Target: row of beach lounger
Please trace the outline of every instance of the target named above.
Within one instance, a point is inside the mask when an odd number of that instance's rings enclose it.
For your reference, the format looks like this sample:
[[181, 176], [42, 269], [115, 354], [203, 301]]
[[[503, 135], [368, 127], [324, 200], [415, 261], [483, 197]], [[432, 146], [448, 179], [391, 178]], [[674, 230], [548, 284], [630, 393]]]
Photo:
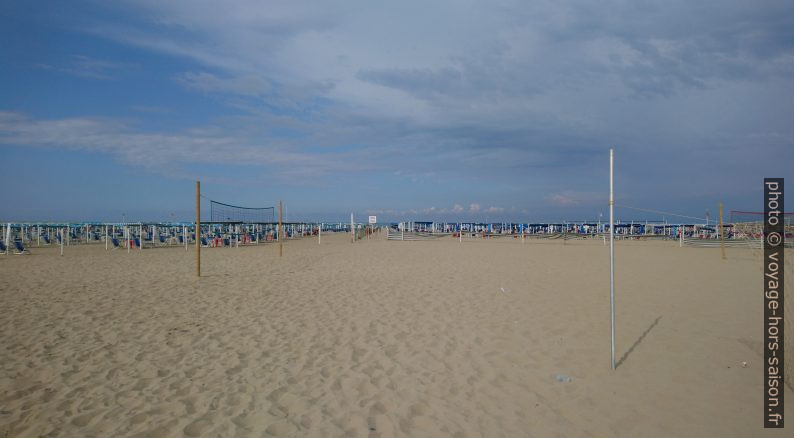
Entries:
[[[209, 238], [201, 236], [201, 247], [212, 247], [231, 246], [233, 243], [231, 239], [227, 237], [222, 238], [212, 237]], [[158, 235], [157, 238], [160, 244], [166, 245], [171, 237], [176, 237], [179, 245], [183, 245], [185, 243], [183, 235], [171, 236]], [[109, 236], [112, 243], [113, 249], [124, 248], [126, 239], [118, 236]], [[30, 253], [24, 246], [23, 242], [19, 240], [14, 240], [15, 254], [28, 254]], [[141, 247], [141, 241], [139, 237], [130, 238], [130, 247]], [[51, 243], [50, 236], [46, 234], [41, 234], [41, 240], [48, 245]], [[7, 253], [6, 243], [0, 240], [0, 253]], [[269, 241], [275, 238], [269, 234], [259, 236], [264, 240]], [[62, 238], [60, 234], [56, 234], [55, 237], [58, 244], [60, 244]], [[255, 237], [252, 233], [249, 238], [244, 240], [250, 242], [254, 241]], [[150, 235], [144, 243], [153, 241]], [[78, 240], [77, 236], [73, 235], [74, 240]], [[99, 240], [98, 235], [95, 235], [95, 240]], [[190, 237], [195, 239], [195, 233]]]
[[[13, 254], [21, 255], [24, 254], [30, 254], [30, 252], [25, 248], [23, 243], [18, 240], [14, 240], [14, 250]], [[8, 249], [4, 241], [0, 241], [0, 253], [6, 253]]]

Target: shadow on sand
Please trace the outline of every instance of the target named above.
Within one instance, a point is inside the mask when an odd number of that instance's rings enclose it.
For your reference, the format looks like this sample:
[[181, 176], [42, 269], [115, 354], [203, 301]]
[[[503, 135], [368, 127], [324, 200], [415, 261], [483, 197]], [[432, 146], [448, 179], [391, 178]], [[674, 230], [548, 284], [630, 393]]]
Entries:
[[658, 324], [662, 317], [660, 314], [633, 344], [624, 354], [617, 362], [615, 368], [621, 367], [621, 365], [634, 350], [644, 339], [653, 328]]

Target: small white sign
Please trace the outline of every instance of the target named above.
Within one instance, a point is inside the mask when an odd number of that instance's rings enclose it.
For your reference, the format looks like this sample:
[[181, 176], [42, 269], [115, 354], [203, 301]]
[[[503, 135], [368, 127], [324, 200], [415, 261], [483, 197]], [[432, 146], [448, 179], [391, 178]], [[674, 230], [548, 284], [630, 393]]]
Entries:
[[369, 216], [369, 224], [376, 224], [377, 222], [377, 217], [375, 216]]

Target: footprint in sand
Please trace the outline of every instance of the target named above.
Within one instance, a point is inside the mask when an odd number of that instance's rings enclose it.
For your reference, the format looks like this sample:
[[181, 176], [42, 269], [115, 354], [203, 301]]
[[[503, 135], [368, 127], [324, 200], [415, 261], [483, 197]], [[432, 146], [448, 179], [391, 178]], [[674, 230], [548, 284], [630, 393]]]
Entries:
[[164, 438], [169, 437], [174, 435], [175, 429], [179, 422], [177, 419], [173, 419], [143, 433], [141, 433], [133, 436], [132, 438]]
[[197, 437], [204, 436], [209, 430], [213, 424], [209, 419], [201, 418], [194, 421], [185, 427], [183, 431], [186, 436], [191, 437]]
[[286, 420], [282, 420], [272, 424], [266, 428], [265, 432], [270, 435], [275, 436], [286, 436], [294, 434], [297, 430], [297, 427], [293, 425], [293, 424]]
[[80, 427], [84, 427], [88, 425], [93, 419], [95, 417], [100, 413], [98, 412], [91, 412], [74, 417], [71, 422], [74, 425]]
[[145, 413], [140, 413], [133, 416], [129, 420], [132, 425], [144, 422], [149, 416], [148, 413], [143, 412]]

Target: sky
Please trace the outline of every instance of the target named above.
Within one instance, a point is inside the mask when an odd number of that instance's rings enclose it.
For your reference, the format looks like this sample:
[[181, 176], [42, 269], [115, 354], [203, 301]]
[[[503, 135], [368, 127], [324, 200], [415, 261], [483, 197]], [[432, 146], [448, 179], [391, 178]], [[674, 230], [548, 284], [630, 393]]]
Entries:
[[0, 194], [0, 221], [189, 220], [195, 212], [195, 180], [202, 184], [202, 215], [208, 217], [209, 199], [249, 207], [272, 206], [283, 200], [288, 220], [334, 221], [377, 214], [378, 220], [521, 221], [595, 220], [608, 217], [609, 148], [614, 147], [617, 219], [682, 221], [678, 215], [716, 218], [719, 201], [729, 210], [762, 210], [763, 177], [794, 178], [794, 3], [783, 1], [397, 1], [87, 1], [51, 2], [10, 0], [0, 3]]

